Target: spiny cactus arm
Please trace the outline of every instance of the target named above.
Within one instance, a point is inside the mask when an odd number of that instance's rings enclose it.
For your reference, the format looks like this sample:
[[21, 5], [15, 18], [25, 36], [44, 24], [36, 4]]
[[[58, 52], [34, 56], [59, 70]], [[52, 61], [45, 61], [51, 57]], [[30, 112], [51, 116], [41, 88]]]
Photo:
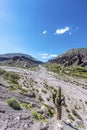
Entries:
[[57, 96], [55, 99], [55, 104], [57, 107], [60, 106], [60, 100]]
[[56, 94], [57, 93], [53, 93], [52, 96], [53, 103], [55, 104]]

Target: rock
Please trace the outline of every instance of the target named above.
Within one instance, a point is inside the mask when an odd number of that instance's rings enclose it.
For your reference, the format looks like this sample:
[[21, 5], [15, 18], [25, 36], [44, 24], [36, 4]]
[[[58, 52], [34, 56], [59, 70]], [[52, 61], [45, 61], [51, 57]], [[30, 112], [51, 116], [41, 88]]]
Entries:
[[13, 121], [18, 123], [20, 121], [20, 117], [18, 115]]
[[48, 130], [49, 126], [44, 126], [39, 130]]
[[83, 120], [77, 120], [76, 122], [78, 126], [83, 126]]
[[1, 109], [0, 108], [0, 113], [5, 113], [5, 110]]

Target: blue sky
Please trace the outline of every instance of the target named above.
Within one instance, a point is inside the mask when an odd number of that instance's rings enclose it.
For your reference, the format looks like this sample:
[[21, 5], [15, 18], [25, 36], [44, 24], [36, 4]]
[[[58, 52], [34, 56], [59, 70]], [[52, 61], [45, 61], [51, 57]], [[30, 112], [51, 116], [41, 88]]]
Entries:
[[66, 51], [73, 48], [82, 48], [87, 47], [87, 0], [0, 0], [0, 53], [11, 53], [16, 52], [25, 53], [31, 55], [36, 58], [43, 61], [47, 61], [48, 59], [56, 57], [56, 56], [61, 54]]

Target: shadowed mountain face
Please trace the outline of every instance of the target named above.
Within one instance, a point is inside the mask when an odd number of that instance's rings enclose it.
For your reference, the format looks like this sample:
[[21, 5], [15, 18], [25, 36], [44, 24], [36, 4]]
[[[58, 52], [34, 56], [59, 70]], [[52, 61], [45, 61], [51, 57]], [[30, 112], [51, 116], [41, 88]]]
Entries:
[[0, 65], [12, 66], [19, 67], [33, 67], [38, 65], [42, 63], [42, 62], [34, 58], [29, 55], [18, 53], [8, 53], [10, 54], [6, 54], [0, 55]]
[[87, 67], [87, 48], [81, 48], [77, 49], [74, 49], [70, 50], [67, 52], [59, 56], [52, 60], [49, 60], [48, 63], [56, 63], [61, 64], [65, 66], [75, 65], [79, 65], [83, 67]]

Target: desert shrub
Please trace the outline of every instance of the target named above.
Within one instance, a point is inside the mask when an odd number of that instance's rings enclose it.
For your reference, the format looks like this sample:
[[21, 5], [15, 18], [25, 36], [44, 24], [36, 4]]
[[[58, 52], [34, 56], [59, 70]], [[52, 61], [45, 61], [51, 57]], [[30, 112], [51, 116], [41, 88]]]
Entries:
[[39, 91], [36, 87], [36, 91], [39, 92]]
[[49, 89], [49, 85], [45, 82], [44, 83], [44, 87], [47, 89]]
[[25, 93], [27, 93], [29, 91], [23, 88], [20, 89], [20, 90], [22, 94]]
[[20, 110], [21, 108], [20, 103], [16, 100], [18, 99], [12, 98], [10, 99], [8, 99], [7, 102], [12, 108], [16, 110]]
[[12, 90], [13, 91], [17, 89], [16, 87], [11, 85], [9, 88], [9, 90]]
[[50, 99], [51, 98], [47, 97], [47, 101], [50, 101]]
[[32, 105], [24, 102], [21, 104], [24, 108], [29, 109], [33, 108], [32, 107]]
[[80, 115], [79, 115], [75, 109], [72, 109], [72, 111], [73, 115], [77, 117], [79, 119], [81, 119]]
[[52, 108], [48, 105], [43, 103], [43, 104], [47, 109], [48, 110], [47, 115], [49, 117], [53, 117], [54, 113]]
[[44, 93], [47, 93], [47, 91], [42, 89], [41, 91]]
[[38, 98], [41, 103], [43, 100], [40, 94]]
[[9, 90], [15, 90], [20, 89], [18, 90], [22, 89], [21, 85], [17, 84], [12, 84], [9, 86]]
[[55, 94], [56, 93], [59, 93], [57, 89], [54, 89]]
[[73, 121], [74, 121], [74, 119], [71, 114], [68, 114], [68, 118]]
[[40, 121], [47, 122], [48, 121], [47, 118], [46, 118], [41, 114], [36, 111], [33, 111], [32, 114], [36, 121]]
[[66, 112], [69, 113], [70, 113], [69, 109], [67, 108], [66, 107]]

